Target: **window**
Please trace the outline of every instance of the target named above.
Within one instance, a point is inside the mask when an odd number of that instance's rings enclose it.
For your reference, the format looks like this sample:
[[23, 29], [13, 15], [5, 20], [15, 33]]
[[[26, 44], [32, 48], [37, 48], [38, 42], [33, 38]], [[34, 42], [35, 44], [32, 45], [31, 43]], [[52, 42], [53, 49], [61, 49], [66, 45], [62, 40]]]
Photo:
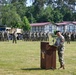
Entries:
[[38, 31], [38, 27], [36, 27], [36, 31]]
[[49, 26], [49, 31], [52, 32], [52, 26]]
[[74, 25], [70, 25], [69, 27], [69, 31], [72, 32], [76, 31], [75, 30], [75, 26]]
[[36, 27], [32, 27], [32, 31], [36, 31]]

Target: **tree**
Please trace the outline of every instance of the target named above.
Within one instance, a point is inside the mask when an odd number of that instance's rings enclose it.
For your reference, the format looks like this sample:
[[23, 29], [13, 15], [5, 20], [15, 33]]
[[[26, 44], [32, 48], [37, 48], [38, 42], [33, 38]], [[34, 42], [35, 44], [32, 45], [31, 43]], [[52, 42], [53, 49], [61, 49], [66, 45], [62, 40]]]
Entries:
[[20, 28], [21, 26], [21, 22], [22, 24], [20, 16], [16, 13], [16, 8], [11, 5], [5, 5], [4, 7], [3, 5], [2, 12], [2, 24], [5, 25], [9, 26], [10, 27], [16, 27]]
[[28, 19], [30, 23], [32, 23], [36, 22], [36, 17], [35, 19], [36, 15], [33, 13], [35, 13], [34, 10], [34, 6], [30, 6], [26, 8], [26, 12], [27, 10], [26, 15], [26, 16]]
[[64, 21], [72, 21], [73, 20], [72, 17], [72, 12], [68, 11], [67, 11], [63, 18]]
[[[21, 24], [22, 24], [20, 16], [15, 12], [10, 12], [9, 14], [9, 18], [8, 18], [6, 23], [8, 26], [18, 28], [16, 27], [21, 28]], [[10, 15], [11, 15], [11, 16], [10, 17]]]
[[63, 21], [63, 15], [59, 12], [61, 11], [55, 10], [53, 12], [53, 20], [56, 24], [56, 22], [60, 22]]
[[76, 0], [64, 0], [69, 4], [74, 4], [76, 1]]
[[44, 5], [46, 2], [46, 0], [34, 0], [33, 3], [34, 9], [34, 13], [35, 17], [34, 15], [35, 19], [37, 15], [43, 10], [44, 6]]
[[74, 10], [73, 7], [74, 5], [75, 7], [76, 0], [47, 0], [46, 3], [47, 5], [51, 5], [53, 8], [58, 8], [60, 9], [64, 6], [62, 5], [66, 5], [70, 10]]
[[59, 8], [60, 14], [61, 12], [64, 16], [65, 15], [67, 11], [72, 11], [65, 5], [64, 4], [60, 10]]
[[20, 16], [22, 19], [25, 15], [26, 11], [26, 7], [27, 6], [23, 5], [24, 4], [20, 2], [16, 2], [12, 4], [16, 9], [16, 11]]
[[28, 0], [11, 0], [11, 3], [22, 2], [20, 3], [26, 4], [26, 1]]
[[76, 21], [76, 12], [74, 13], [73, 13], [72, 17], [73, 21]]
[[23, 23], [22, 27], [24, 31], [29, 31], [30, 29], [30, 24], [26, 16], [24, 16], [23, 19]]
[[53, 9], [49, 6], [48, 6], [43, 10], [41, 11], [43, 12], [40, 12], [37, 18], [37, 22], [50, 22], [48, 21], [53, 22], [53, 13], [52, 15]]
[[47, 0], [46, 3], [48, 5], [50, 5], [54, 8], [60, 7], [59, 8], [62, 6], [63, 6], [64, 2], [64, 0]]

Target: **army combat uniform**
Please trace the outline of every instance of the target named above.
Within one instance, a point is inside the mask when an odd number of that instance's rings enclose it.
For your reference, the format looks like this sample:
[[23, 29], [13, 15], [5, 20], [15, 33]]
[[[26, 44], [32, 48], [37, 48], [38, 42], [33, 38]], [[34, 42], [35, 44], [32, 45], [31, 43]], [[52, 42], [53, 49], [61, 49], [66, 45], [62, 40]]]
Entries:
[[58, 50], [57, 48], [58, 51], [58, 54], [59, 60], [61, 67], [64, 66], [64, 40], [65, 40], [63, 36], [62, 35], [58, 37], [57, 37], [56, 41], [54, 45], [57, 46]]
[[14, 42], [17, 43], [17, 35], [15, 30], [12, 35], [13, 44]]

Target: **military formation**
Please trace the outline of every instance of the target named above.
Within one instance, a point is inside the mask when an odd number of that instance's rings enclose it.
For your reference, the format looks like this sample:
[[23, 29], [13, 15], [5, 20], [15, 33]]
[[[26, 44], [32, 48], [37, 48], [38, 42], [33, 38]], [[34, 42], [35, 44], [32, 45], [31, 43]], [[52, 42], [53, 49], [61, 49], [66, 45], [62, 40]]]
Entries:
[[[31, 41], [49, 41], [49, 36], [50, 36], [49, 32], [33, 32], [27, 31], [20, 33], [22, 34], [17, 33], [13, 34], [14, 33], [10, 33], [7, 31], [0, 31], [0, 41], [7, 41], [11, 40], [15, 41], [13, 39], [15, 38], [16, 41], [15, 42], [18, 40]], [[64, 35], [65, 41], [68, 41], [66, 42], [70, 44], [70, 41], [76, 41], [76, 32], [66, 32], [62, 33], [63, 37]], [[14, 38], [14, 36], [15, 36], [15, 37]]]
[[20, 34], [18, 34], [15, 32], [11, 33], [11, 34], [6, 31], [0, 31], [0, 41], [6, 41], [13, 40], [13, 44], [15, 41], [15, 44], [17, 40], [31, 41], [49, 41], [49, 33], [41, 32], [34, 32], [26, 31]]
[[26, 41], [49, 41], [49, 33], [47, 32], [48, 33], [42, 32], [29, 32], [25, 31], [27, 32], [23, 32], [23, 40]]
[[70, 41], [76, 41], [76, 32], [66, 32], [61, 34], [64, 36], [65, 40], [66, 41], [68, 41], [66, 42], [70, 44]]
[[9, 33], [6, 31], [0, 31], [0, 41], [9, 41]]

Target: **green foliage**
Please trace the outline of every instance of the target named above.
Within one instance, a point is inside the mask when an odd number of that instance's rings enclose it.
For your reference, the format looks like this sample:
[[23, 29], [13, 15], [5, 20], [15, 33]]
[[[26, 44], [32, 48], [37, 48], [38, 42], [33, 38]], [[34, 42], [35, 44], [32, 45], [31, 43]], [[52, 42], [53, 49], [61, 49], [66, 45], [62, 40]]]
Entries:
[[22, 18], [25, 16], [26, 11], [26, 7], [27, 6], [23, 5], [24, 4], [20, 2], [16, 2], [12, 4], [16, 9], [17, 14]]
[[73, 13], [72, 17], [73, 21], [76, 21], [76, 12], [74, 13]]
[[31, 7], [27, 7], [26, 12], [27, 10], [26, 14], [26, 18], [27, 17], [30, 23], [32, 23], [36, 22], [36, 17], [35, 19], [36, 16], [34, 10], [34, 6], [29, 6]]
[[68, 21], [72, 21], [72, 12], [68, 11], [68, 13], [67, 11], [63, 18], [63, 20]]
[[21, 23], [21, 19], [19, 15], [17, 14], [15, 10], [16, 8], [10, 5], [8, 7], [7, 5], [3, 7], [2, 14], [2, 22], [5, 26], [6, 25], [10, 27], [19, 27], [20, 28]]
[[53, 11], [53, 20], [56, 24], [56, 22], [60, 22], [63, 21], [63, 15], [57, 10], [55, 11]]
[[30, 24], [26, 16], [24, 16], [23, 19], [23, 23], [22, 27], [24, 31], [29, 31], [30, 29]]
[[64, 16], [68, 10], [69, 11], [70, 11], [68, 7], [65, 5], [63, 5], [61, 9], [58, 10], [61, 12]]
[[25, 2], [26, 4], [26, 0], [10, 0], [11, 4], [12, 3], [20, 2], [24, 4]]
[[53, 9], [49, 6], [48, 5], [45, 9], [40, 12], [37, 18], [37, 21], [40, 22], [53, 22], [53, 13], [52, 15]]
[[39, 8], [36, 10], [40, 10], [43, 6], [44, 8], [44, 4], [46, 3], [46, 0], [34, 0], [33, 5], [37, 8]]
[[7, 26], [16, 27], [21, 28], [19, 27], [24, 27], [24, 29], [28, 30], [31, 28], [27, 26], [25, 28], [25, 25], [23, 21], [23, 17], [26, 16], [30, 23], [39, 22], [47, 22], [49, 21], [54, 23], [58, 22], [67, 21], [75, 21], [76, 19], [76, 15], [75, 11], [74, 14], [71, 8], [71, 5], [75, 5], [75, 0], [32, 0], [33, 2], [32, 6], [26, 7], [26, 1], [28, 0], [6, 0], [8, 1], [4, 0], [0, 0], [2, 1], [2, 5], [0, 5], [0, 24], [7, 25]]
[[34, 12], [34, 16], [37, 20], [40, 16], [39, 17], [40, 14], [40, 12], [42, 16], [42, 10], [44, 10], [43, 7], [44, 9], [44, 5], [46, 1], [47, 0], [34, 0], [33, 3], [34, 10], [33, 14]]

